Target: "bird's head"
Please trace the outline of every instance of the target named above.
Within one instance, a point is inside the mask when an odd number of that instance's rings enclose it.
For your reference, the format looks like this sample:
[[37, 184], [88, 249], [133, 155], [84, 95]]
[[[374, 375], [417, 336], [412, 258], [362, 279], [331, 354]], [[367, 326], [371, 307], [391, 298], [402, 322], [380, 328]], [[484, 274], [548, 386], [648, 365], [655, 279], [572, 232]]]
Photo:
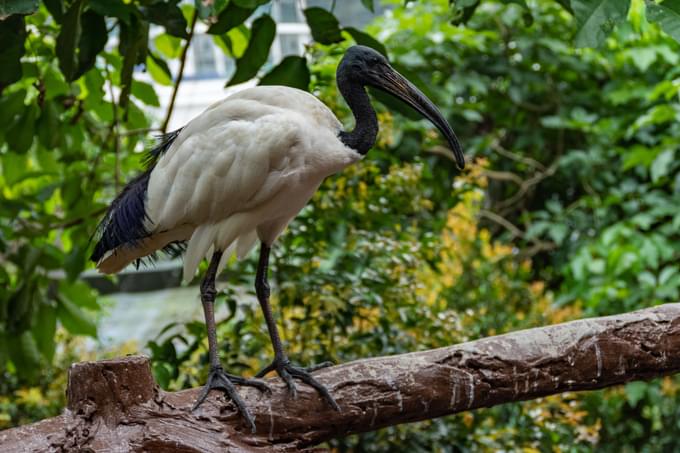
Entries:
[[398, 98], [409, 105], [436, 126], [445, 137], [453, 151], [457, 165], [461, 170], [466, 165], [461, 145], [451, 127], [436, 106], [416, 87], [393, 68], [382, 54], [366, 46], [356, 45], [348, 49], [338, 67], [338, 77], [345, 77], [352, 82], [378, 89]]

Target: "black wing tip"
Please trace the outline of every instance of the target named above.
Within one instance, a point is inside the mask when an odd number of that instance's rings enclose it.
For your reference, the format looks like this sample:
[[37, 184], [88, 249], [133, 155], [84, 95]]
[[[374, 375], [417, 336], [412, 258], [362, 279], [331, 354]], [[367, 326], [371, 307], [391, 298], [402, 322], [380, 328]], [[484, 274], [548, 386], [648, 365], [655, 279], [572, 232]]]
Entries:
[[145, 223], [148, 218], [145, 208], [146, 193], [150, 174], [150, 169], [133, 179], [113, 201], [107, 212], [97, 228], [96, 235], [98, 239], [90, 259], [96, 263], [109, 251], [124, 245], [133, 246], [149, 235]]
[[156, 146], [155, 146], [147, 152], [143, 159], [143, 164], [147, 169], [153, 166], [162, 155], [166, 152], [183, 129], [184, 128], [180, 128], [171, 132], [158, 134], [156, 137], [157, 141]]
[[158, 135], [158, 144], [146, 154], [143, 162], [146, 170], [130, 181], [113, 201], [97, 228], [93, 236], [98, 238], [90, 258], [92, 262], [97, 263], [104, 257], [106, 253], [123, 245], [134, 246], [149, 235], [145, 225], [148, 218], [145, 207], [148, 184], [151, 172], [159, 158], [168, 150], [183, 128], [174, 131]]

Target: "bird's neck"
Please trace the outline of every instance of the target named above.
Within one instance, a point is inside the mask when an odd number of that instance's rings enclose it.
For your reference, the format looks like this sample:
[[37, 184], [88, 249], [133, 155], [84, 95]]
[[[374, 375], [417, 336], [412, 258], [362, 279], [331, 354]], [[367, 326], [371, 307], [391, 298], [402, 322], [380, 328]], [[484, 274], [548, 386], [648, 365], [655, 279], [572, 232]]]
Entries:
[[355, 128], [350, 132], [344, 131], [340, 132], [339, 137], [342, 143], [351, 148], [364, 155], [372, 148], [376, 140], [378, 129], [378, 123], [376, 113], [371, 105], [369, 97], [364, 87], [358, 83], [350, 80], [344, 74], [339, 73], [337, 77], [337, 82], [339, 90], [353, 113], [355, 120]]

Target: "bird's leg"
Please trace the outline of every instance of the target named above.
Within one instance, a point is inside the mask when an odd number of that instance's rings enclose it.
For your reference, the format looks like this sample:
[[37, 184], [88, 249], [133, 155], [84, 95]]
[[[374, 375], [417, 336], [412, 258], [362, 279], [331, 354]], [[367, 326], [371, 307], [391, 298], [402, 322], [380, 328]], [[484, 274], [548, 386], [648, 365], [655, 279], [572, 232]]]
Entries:
[[260, 378], [274, 369], [285, 382], [294, 399], [298, 394], [293, 378], [298, 379], [314, 388], [335, 410], [340, 410], [336, 402], [325, 387], [312, 377], [311, 372], [324, 367], [331, 366], [333, 362], [327, 362], [308, 368], [295, 367], [290, 362], [284, 350], [274, 318], [269, 301], [270, 290], [267, 278], [268, 264], [270, 252], [270, 247], [262, 242], [256, 276], [255, 286], [257, 297], [263, 311], [275, 355], [273, 362], [255, 375]]
[[205, 276], [200, 285], [201, 299], [203, 307], [208, 336], [210, 368], [208, 380], [193, 407], [193, 411], [202, 404], [212, 389], [222, 389], [234, 402], [253, 432], [255, 432], [254, 419], [246, 407], [244, 402], [236, 390], [234, 384], [252, 386], [262, 391], [270, 391], [269, 387], [263, 382], [253, 379], [247, 379], [226, 373], [219, 362], [214, 309], [214, 305], [216, 294], [215, 281], [218, 265], [223, 252], [214, 252]]

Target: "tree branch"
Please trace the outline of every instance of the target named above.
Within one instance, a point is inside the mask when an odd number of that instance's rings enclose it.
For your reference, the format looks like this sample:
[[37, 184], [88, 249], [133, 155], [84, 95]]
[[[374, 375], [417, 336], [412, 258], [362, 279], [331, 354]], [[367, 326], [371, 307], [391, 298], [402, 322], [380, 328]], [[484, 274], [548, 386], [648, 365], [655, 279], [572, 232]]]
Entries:
[[495, 210], [500, 212], [512, 206], [522, 199], [533, 187], [537, 185], [545, 179], [552, 176], [557, 170], [559, 161], [556, 159], [544, 172], [537, 172], [528, 179], [523, 181], [522, 182], [517, 192], [508, 198], [500, 201], [495, 205]]
[[530, 248], [520, 251], [520, 256], [531, 257], [540, 252], [553, 250], [557, 247], [555, 243], [548, 241], [542, 241], [536, 238], [527, 239], [526, 232], [522, 230], [505, 218], [491, 211], [484, 209], [479, 209], [479, 218], [485, 218], [499, 225], [507, 230], [511, 234], [512, 238], [518, 237], [532, 243]]
[[498, 140], [494, 140], [491, 144], [492, 149], [498, 153], [512, 160], [523, 163], [532, 167], [540, 171], [545, 171], [546, 169], [544, 165], [538, 161], [530, 157], [519, 154], [506, 149], [502, 146], [500, 144]]
[[166, 115], [161, 127], [161, 134], [166, 134], [167, 130], [173, 111], [178, 91], [183, 78], [189, 47], [193, 38], [198, 15], [198, 10], [196, 9], [193, 14], [191, 22], [188, 36], [180, 57], [180, 65], [177, 77], [171, 96]]
[[256, 419], [257, 433], [248, 433], [233, 404], [216, 391], [195, 413], [190, 409], [200, 389], [168, 393], [159, 389], [153, 380], [147, 359], [139, 356], [107, 361], [74, 364], [69, 372], [68, 409], [63, 415], [33, 424], [0, 432], [0, 443], [6, 451], [62, 451], [66, 450], [174, 452], [249, 451], [300, 451], [332, 438], [509, 402], [526, 400], [569, 391], [598, 389], [637, 379], [649, 379], [680, 371], [680, 304], [668, 304], [627, 314], [582, 320], [507, 334], [434, 350], [361, 360], [318, 371], [315, 376], [331, 390], [343, 410], [335, 412], [324, 403], [312, 389], [300, 384], [298, 400], [292, 400], [279, 379], [272, 379], [273, 395], [265, 395], [251, 388], [240, 388], [240, 392]]

